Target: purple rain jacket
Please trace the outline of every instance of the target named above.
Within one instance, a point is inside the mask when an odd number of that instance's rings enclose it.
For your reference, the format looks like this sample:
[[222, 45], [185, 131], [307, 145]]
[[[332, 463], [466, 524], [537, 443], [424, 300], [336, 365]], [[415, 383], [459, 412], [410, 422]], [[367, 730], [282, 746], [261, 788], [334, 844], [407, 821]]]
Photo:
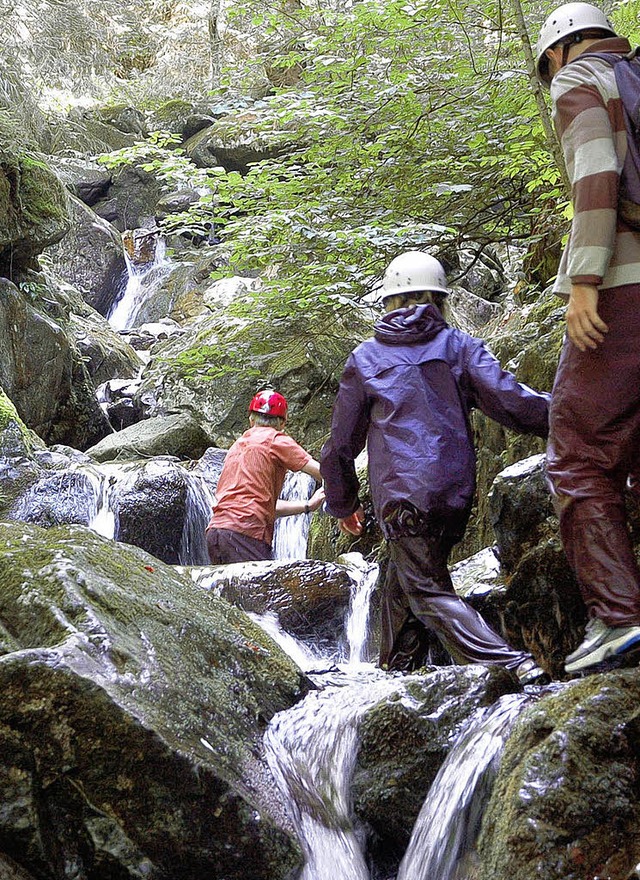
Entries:
[[390, 311], [375, 323], [375, 336], [359, 345], [347, 360], [334, 406], [331, 433], [321, 452], [321, 470], [326, 490], [326, 510], [338, 519], [351, 515], [360, 505], [354, 460], [367, 443], [370, 487], [376, 517], [386, 537], [393, 536], [388, 525], [398, 508], [407, 504], [424, 514], [427, 520], [440, 521], [451, 537], [461, 538], [470, 512], [475, 487], [476, 467], [469, 413], [474, 406], [503, 425], [519, 432], [547, 437], [549, 394], [535, 392], [504, 370], [481, 340], [448, 326], [437, 308], [429, 304]]

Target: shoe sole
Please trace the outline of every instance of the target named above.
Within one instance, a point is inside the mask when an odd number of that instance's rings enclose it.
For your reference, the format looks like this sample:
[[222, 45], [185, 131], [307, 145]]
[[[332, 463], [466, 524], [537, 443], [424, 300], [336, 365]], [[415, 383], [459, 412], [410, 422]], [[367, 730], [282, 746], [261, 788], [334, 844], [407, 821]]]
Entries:
[[602, 645], [581, 658], [565, 664], [565, 671], [568, 673], [578, 672], [598, 664], [609, 658], [617, 656], [624, 653], [640, 642], [640, 634], [636, 634], [619, 644], [609, 642]]

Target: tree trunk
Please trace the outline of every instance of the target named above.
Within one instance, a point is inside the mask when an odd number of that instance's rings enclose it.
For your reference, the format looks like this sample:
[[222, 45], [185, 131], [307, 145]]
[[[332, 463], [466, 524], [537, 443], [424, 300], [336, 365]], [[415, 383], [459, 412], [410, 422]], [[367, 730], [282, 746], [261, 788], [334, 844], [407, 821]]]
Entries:
[[571, 195], [571, 186], [566, 170], [562, 150], [555, 131], [541, 84], [537, 77], [535, 61], [520, 0], [510, 0], [517, 24], [518, 33], [522, 42], [530, 85], [534, 95], [539, 113], [551, 152], [559, 168], [567, 195]]
[[222, 0], [211, 0], [208, 15], [208, 24], [210, 55], [211, 62], [210, 63], [211, 71], [210, 76], [212, 89], [216, 89], [220, 84], [220, 79], [222, 60], [222, 38], [219, 26], [219, 20], [221, 12]]

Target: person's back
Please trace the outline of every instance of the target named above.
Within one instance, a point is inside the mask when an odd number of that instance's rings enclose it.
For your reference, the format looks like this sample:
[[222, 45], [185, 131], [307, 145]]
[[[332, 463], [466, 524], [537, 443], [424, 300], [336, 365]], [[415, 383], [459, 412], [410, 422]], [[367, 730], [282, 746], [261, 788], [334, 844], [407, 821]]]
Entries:
[[[371, 492], [376, 514], [386, 535], [390, 516], [399, 503], [411, 505], [427, 516], [447, 522], [449, 530], [462, 535], [471, 507], [475, 485], [475, 453], [469, 419], [471, 408], [479, 406], [487, 415], [520, 432], [546, 433], [547, 399], [522, 385], [502, 369], [480, 340], [449, 326], [435, 304], [426, 303], [390, 311], [375, 323], [375, 336], [356, 348], [346, 363], [341, 392], [347, 399], [346, 405], [338, 404], [342, 416], [334, 421], [331, 444], [337, 448], [365, 429], [349, 422], [357, 411], [366, 423]], [[366, 397], [366, 407], [360, 410], [353, 404], [361, 394]]]
[[232, 446], [226, 456], [223, 469], [216, 488], [216, 502], [211, 523], [214, 527], [243, 533], [268, 544], [272, 542], [277, 499], [282, 489], [287, 470], [300, 470], [310, 461], [310, 456], [287, 435], [271, 426], [256, 425], [248, 429]]
[[375, 337], [358, 346], [346, 363], [333, 411], [331, 434], [320, 455], [329, 513], [339, 519], [341, 530], [358, 536], [364, 518], [354, 460], [367, 443], [371, 492], [377, 520], [387, 540], [389, 560], [381, 597], [380, 666], [410, 671], [425, 662], [423, 630], [433, 630], [458, 662], [496, 664], [515, 671], [522, 682], [540, 680], [544, 674], [529, 653], [511, 648], [471, 607], [455, 594], [447, 566], [450, 549], [462, 537], [470, 509], [475, 483], [475, 457], [468, 417], [473, 405], [509, 427], [546, 436], [548, 396], [532, 391], [504, 370], [479, 340], [447, 326], [441, 311], [448, 291], [443, 265], [425, 252], [411, 251], [397, 257], [386, 270], [380, 295], [386, 314], [375, 325]]
[[308, 499], [284, 501], [279, 498], [287, 471], [303, 471], [319, 481], [321, 477], [318, 462], [284, 431], [288, 408], [285, 398], [277, 392], [266, 390], [255, 395], [249, 406], [250, 427], [232, 446], [226, 456], [216, 489], [212, 516], [205, 533], [211, 564], [223, 564], [271, 559], [274, 524], [277, 517], [308, 513], [317, 509], [324, 500], [324, 492], [321, 487]]

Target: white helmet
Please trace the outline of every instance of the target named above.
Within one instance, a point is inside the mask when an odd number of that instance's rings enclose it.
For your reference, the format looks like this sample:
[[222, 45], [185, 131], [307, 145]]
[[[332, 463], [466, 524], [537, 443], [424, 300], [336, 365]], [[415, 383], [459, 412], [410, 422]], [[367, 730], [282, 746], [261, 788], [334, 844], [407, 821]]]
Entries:
[[582, 31], [604, 31], [615, 36], [615, 32], [610, 21], [599, 8], [588, 3], [578, 2], [572, 2], [557, 7], [547, 18], [542, 27], [536, 46], [536, 71], [538, 78], [543, 84], [548, 85], [550, 81], [548, 60], [545, 54], [547, 50], [565, 38]]
[[406, 252], [393, 259], [385, 271], [381, 287], [377, 291], [379, 302], [387, 297], [406, 293], [424, 291], [434, 291], [446, 294], [450, 293], [444, 269], [439, 261], [425, 252], [415, 250]]

